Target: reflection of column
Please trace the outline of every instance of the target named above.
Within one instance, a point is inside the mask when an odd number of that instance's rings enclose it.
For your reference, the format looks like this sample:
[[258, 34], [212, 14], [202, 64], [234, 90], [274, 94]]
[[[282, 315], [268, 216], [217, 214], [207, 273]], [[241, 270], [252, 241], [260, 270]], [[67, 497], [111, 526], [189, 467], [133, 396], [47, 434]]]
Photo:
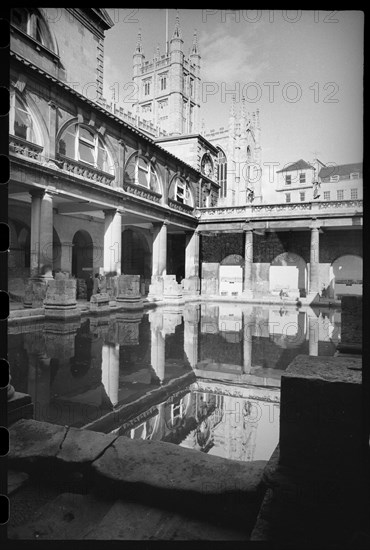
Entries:
[[309, 292], [315, 294], [319, 292], [319, 227], [312, 227], [311, 230], [310, 256], [310, 287]]
[[104, 211], [105, 216], [104, 229], [104, 274], [116, 275], [120, 275], [121, 271], [121, 243], [122, 239], [121, 224], [121, 213], [114, 209]]
[[186, 234], [185, 264], [185, 278], [194, 277], [199, 277], [199, 234], [195, 231], [195, 232]]
[[33, 353], [29, 353], [28, 391], [31, 396], [35, 411], [35, 419], [48, 422], [50, 419], [48, 413], [48, 409], [50, 401], [50, 358], [42, 351], [38, 351]]
[[243, 311], [243, 373], [248, 374], [251, 372], [252, 362], [252, 344], [253, 322], [253, 318], [252, 314], [246, 311]]
[[309, 317], [308, 319], [309, 325], [309, 355], [316, 356], [318, 355], [319, 332], [319, 322], [317, 317], [313, 317]]
[[199, 319], [198, 314], [199, 308], [194, 308], [190, 309], [186, 308], [184, 311], [184, 351], [185, 355], [184, 359], [188, 361], [189, 365], [193, 368], [196, 368], [198, 361], [198, 329]]
[[105, 388], [105, 390], [111, 402], [114, 407], [118, 402], [119, 378], [119, 344], [104, 344], [102, 347], [102, 382]]
[[151, 326], [151, 364], [157, 375], [161, 383], [163, 382], [165, 375], [165, 338], [162, 333], [158, 328]]
[[165, 222], [154, 226], [153, 241], [152, 269], [152, 276], [155, 277], [162, 276], [166, 275], [167, 248], [167, 223]]
[[247, 229], [243, 232], [245, 232], [245, 243], [244, 266], [244, 273], [243, 292], [252, 293], [252, 277], [253, 255], [253, 229]]

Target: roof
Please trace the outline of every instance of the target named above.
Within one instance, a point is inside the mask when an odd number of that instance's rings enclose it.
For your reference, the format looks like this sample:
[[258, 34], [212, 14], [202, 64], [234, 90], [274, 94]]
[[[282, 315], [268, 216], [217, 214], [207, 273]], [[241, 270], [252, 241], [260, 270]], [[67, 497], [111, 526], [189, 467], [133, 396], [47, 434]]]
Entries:
[[320, 169], [319, 176], [321, 178], [326, 178], [332, 176], [350, 176], [351, 173], [355, 173], [357, 172], [362, 174], [363, 168], [363, 163], [351, 163], [347, 164], [332, 166], [327, 166]]
[[103, 25], [106, 29], [106, 30], [114, 26], [114, 23], [108, 14], [108, 12], [103, 8], [91, 8], [91, 9], [100, 19]]
[[294, 163], [276, 172], [278, 173], [292, 171], [297, 171], [301, 170], [310, 169], [314, 170], [314, 167], [302, 159], [300, 159]]

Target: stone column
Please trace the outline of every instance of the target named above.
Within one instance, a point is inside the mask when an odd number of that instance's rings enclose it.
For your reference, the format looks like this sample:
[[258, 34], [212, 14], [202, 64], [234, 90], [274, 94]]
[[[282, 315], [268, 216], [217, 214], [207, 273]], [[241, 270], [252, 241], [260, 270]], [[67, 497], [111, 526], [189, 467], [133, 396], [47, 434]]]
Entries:
[[319, 322], [317, 317], [316, 316], [314, 317], [308, 317], [309, 331], [309, 355], [312, 356], [318, 356], [319, 334]]
[[41, 276], [47, 279], [52, 278], [53, 258], [53, 199], [51, 193], [45, 192], [41, 201], [40, 216], [40, 232], [39, 239], [40, 245], [39, 268]]
[[253, 295], [252, 286], [252, 277], [253, 255], [253, 229], [247, 226], [244, 228], [245, 238], [244, 263], [244, 274], [243, 289], [243, 293], [251, 296]]
[[189, 294], [199, 294], [200, 290], [199, 271], [199, 233], [195, 231], [190, 233], [186, 233], [185, 263], [185, 279], [183, 282], [184, 293]]
[[320, 292], [319, 285], [319, 227], [315, 225], [316, 226], [311, 227], [311, 233], [310, 256], [310, 279], [309, 294], [316, 294]]
[[40, 245], [40, 225], [41, 203], [42, 198], [44, 194], [43, 190], [33, 190], [30, 192], [31, 198], [31, 226], [30, 247], [31, 251], [30, 256], [30, 273], [31, 277], [37, 277], [39, 274], [39, 267]]
[[72, 261], [72, 254], [73, 246], [74, 246], [72, 242], [61, 242], [61, 247], [60, 251], [61, 255], [61, 271], [64, 272], [71, 273]]
[[121, 244], [122, 238], [121, 217], [121, 213], [114, 209], [104, 210], [105, 217], [104, 230], [104, 274], [116, 275], [120, 275], [121, 271]]
[[165, 221], [159, 224], [154, 224], [153, 239], [152, 266], [152, 271], [151, 284], [149, 290], [148, 299], [152, 300], [163, 296], [163, 277], [166, 276], [167, 264], [167, 226], [168, 222]]

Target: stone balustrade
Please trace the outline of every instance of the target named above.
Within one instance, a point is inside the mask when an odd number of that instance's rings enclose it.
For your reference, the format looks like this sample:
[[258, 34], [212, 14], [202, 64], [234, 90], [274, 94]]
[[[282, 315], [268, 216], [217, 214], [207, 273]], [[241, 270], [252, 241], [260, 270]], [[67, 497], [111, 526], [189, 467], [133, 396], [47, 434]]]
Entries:
[[194, 211], [194, 207], [184, 204], [180, 203], [172, 199], [168, 199], [168, 204], [170, 208], [189, 215], [193, 215]]
[[127, 182], [123, 182], [123, 187], [124, 191], [133, 195], [149, 200], [153, 202], [160, 203], [161, 199], [161, 194], [158, 193], [142, 186]]
[[80, 176], [87, 179], [110, 186], [115, 178], [114, 174], [110, 174], [102, 171], [92, 166], [83, 165], [80, 161], [76, 161], [58, 154], [58, 158], [57, 163], [59, 167], [63, 170], [68, 172], [72, 172], [74, 176]]
[[41, 161], [41, 154], [43, 150], [43, 147], [37, 144], [33, 143], [21, 138], [16, 136], [10, 135], [9, 138], [9, 149], [10, 153], [18, 154], [34, 160]]

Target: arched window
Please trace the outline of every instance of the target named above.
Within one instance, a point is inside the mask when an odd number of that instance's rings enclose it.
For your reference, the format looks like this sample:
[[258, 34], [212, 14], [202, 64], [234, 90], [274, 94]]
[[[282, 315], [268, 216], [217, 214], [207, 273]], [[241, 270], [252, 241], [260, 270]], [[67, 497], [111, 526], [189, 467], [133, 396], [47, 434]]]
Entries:
[[79, 124], [71, 124], [63, 133], [59, 141], [59, 146], [58, 150], [61, 155], [89, 164], [102, 171], [108, 173], [114, 173], [114, 167], [113, 162], [100, 136], [93, 130]]
[[220, 198], [222, 198], [226, 197], [227, 191], [227, 159], [223, 151], [219, 148], [218, 149], [218, 183], [220, 186]]
[[13, 8], [11, 11], [11, 23], [19, 29], [30, 36], [44, 46], [50, 50], [55, 51], [55, 47], [48, 27], [43, 17], [37, 9]]
[[125, 181], [148, 188], [153, 191], [160, 193], [160, 188], [159, 179], [153, 163], [151, 161], [140, 155], [131, 156], [126, 166], [125, 175]]
[[177, 177], [174, 184], [174, 198], [177, 202], [191, 206], [194, 206], [193, 201], [192, 193], [191, 193], [189, 184], [183, 178]]
[[41, 144], [40, 133], [38, 129], [37, 124], [28, 107], [23, 99], [12, 89], [10, 96], [10, 101], [11, 105], [10, 112], [10, 123], [9, 132], [13, 135], [33, 143]]

